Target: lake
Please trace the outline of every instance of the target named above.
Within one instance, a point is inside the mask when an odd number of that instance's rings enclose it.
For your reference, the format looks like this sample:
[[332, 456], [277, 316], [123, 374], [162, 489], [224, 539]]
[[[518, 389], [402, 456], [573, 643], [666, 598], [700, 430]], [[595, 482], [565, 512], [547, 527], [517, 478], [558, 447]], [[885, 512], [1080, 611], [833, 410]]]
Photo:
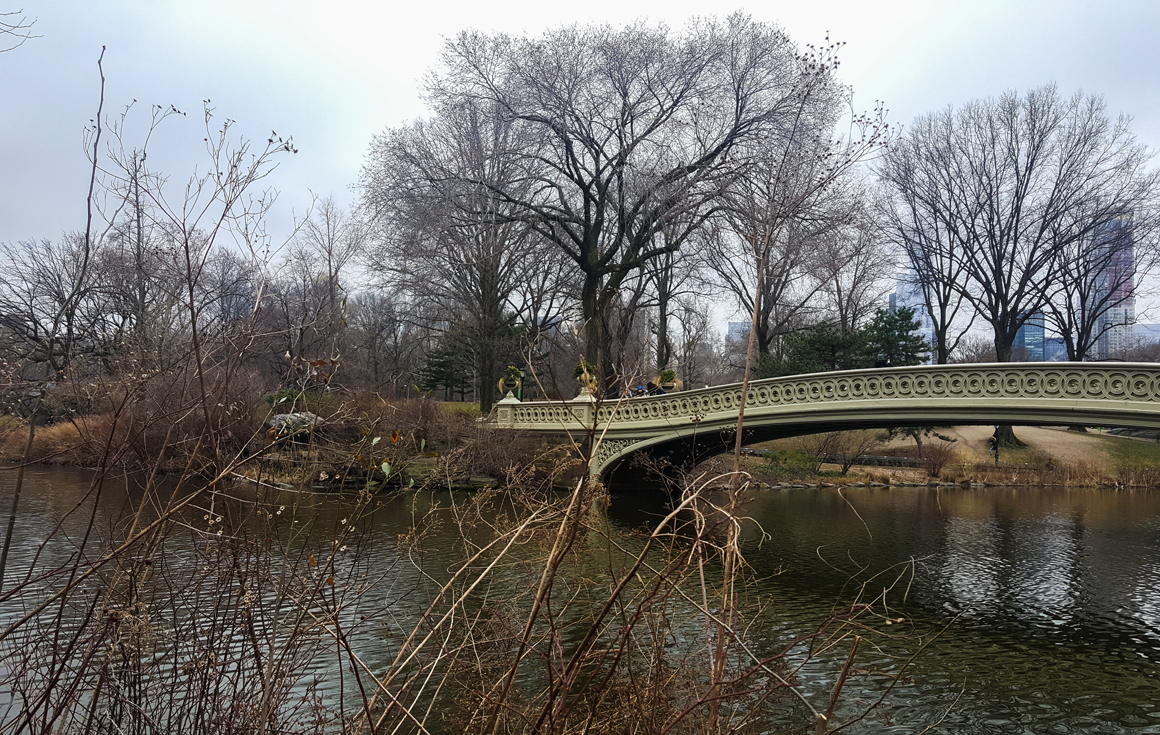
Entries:
[[[763, 655], [783, 654], [784, 670], [811, 703], [824, 710], [853, 638], [826, 637], [838, 630], [860, 630], [863, 638], [835, 710], [835, 723], [866, 715], [845, 732], [1047, 733], [1160, 732], [1160, 493], [1122, 489], [1006, 488], [816, 488], [761, 491], [745, 506], [742, 545], [746, 562], [747, 636]], [[517, 522], [523, 506], [497, 494], [484, 509], [471, 509], [471, 493], [411, 493], [372, 500], [365, 514], [352, 513], [351, 500], [325, 494], [285, 493], [261, 498], [267, 517], [250, 513], [261, 492], [239, 484], [228, 489], [237, 498], [200, 502], [181, 514], [154, 575], [175, 583], [208, 568], [201, 546], [216, 538], [215, 526], [278, 548], [303, 580], [314, 574], [323, 590], [344, 590], [340, 617], [349, 625], [352, 650], [371, 671], [386, 670], [413, 623], [432, 601], [431, 585], [447, 580], [470, 543], [486, 544], [492, 524]], [[98, 500], [84, 498], [91, 474], [74, 468], [35, 467], [27, 477], [5, 591], [27, 572], [34, 558], [39, 570], [60, 566], [117, 535], [127, 511], [140, 504], [140, 491], [131, 480], [109, 481]], [[640, 531], [666, 512], [666, 496], [645, 491], [615, 493], [603, 519], [608, 537], [629, 551], [641, 547]], [[536, 558], [526, 549], [494, 576], [489, 601], [471, 609], [480, 611], [534, 583], [537, 570], [518, 561]], [[325, 702], [343, 693], [336, 659], [313, 654], [300, 664], [311, 695]], [[582, 547], [572, 596], [587, 600], [580, 588], [599, 591], [607, 568], [606, 540], [595, 538]], [[769, 731], [803, 727], [803, 709], [783, 700], [762, 727]], [[29, 593], [2, 602], [5, 625], [25, 610], [37, 594]], [[0, 504], [6, 519], [15, 472], [0, 473]], [[154, 648], [154, 656], [179, 655], [175, 646]], [[417, 522], [425, 528], [421, 537], [410, 537]], [[11, 651], [0, 666], [16, 667]], [[669, 634], [681, 638], [681, 622]]]

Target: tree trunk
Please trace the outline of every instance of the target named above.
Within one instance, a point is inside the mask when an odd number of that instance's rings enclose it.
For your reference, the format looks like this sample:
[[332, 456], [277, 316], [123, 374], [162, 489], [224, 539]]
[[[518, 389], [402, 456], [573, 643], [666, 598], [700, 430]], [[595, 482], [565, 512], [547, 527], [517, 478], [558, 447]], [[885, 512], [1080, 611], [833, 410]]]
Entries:
[[1010, 425], [997, 425], [995, 429], [994, 436], [1000, 448], [1015, 449], [1026, 448], [1027, 444], [1023, 442], [1014, 434], [1013, 429]]
[[673, 356], [670, 342], [668, 325], [669, 319], [668, 307], [669, 299], [667, 295], [658, 299], [658, 309], [656, 335], [656, 367], [658, 371], [668, 368]]
[[[605, 373], [605, 367], [603, 363], [604, 353], [603, 349], [606, 333], [603, 317], [601, 312], [599, 295], [600, 281], [599, 277], [588, 275], [585, 279], [582, 292], [582, 317], [584, 321], [584, 328], [585, 340], [583, 359], [597, 368], [598, 372]], [[598, 379], [603, 386], [604, 375], [597, 375]]]
[[[1014, 434], [1013, 429], [1010, 425], [997, 425], [994, 434], [998, 447], [1012, 449], [1024, 448], [1028, 446]], [[1014, 338], [1013, 334], [999, 336], [998, 333], [995, 338], [996, 358], [997, 362], [1011, 362]]]
[[495, 337], [487, 334], [481, 334], [479, 339], [477, 379], [476, 390], [479, 401], [481, 414], [485, 416], [489, 414], [495, 402], [495, 387], [498, 381], [498, 373], [495, 356]]

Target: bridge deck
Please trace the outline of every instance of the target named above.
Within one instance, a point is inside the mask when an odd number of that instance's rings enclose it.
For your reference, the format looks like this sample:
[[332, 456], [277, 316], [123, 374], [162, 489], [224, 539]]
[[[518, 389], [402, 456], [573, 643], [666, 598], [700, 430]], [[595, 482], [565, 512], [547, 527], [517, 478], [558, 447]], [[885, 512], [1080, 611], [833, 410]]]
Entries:
[[[916, 425], [985, 424], [999, 423], [1023, 425], [1066, 424], [1160, 428], [1160, 365], [1149, 363], [1005, 363], [1001, 364], [937, 365], [810, 374], [752, 381], [745, 402], [745, 442], [831, 430]], [[599, 473], [630, 453], [666, 444], [683, 443], [721, 444], [708, 438], [734, 429], [742, 401], [740, 383], [658, 396], [599, 401], [586, 393], [566, 402], [520, 402], [508, 398], [497, 405], [497, 424], [528, 431], [585, 435], [597, 426], [604, 438], [591, 471]]]

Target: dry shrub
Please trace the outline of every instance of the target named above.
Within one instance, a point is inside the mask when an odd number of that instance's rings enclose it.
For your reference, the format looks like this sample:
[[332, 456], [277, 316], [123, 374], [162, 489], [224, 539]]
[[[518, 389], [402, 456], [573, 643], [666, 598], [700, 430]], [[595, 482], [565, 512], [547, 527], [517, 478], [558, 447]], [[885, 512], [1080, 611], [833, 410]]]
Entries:
[[987, 463], [972, 464], [963, 462], [959, 465], [957, 479], [962, 481], [983, 482], [988, 484], [1085, 486], [1089, 487], [1116, 484], [1117, 478], [1103, 462], [1078, 461], [1073, 463], [1060, 463], [1056, 460], [1049, 464], [1035, 464], [1028, 462], [1026, 467], [1005, 465], [997, 467]]
[[550, 445], [537, 438], [492, 425], [472, 422], [457, 447], [441, 455], [439, 467], [441, 475], [453, 484], [459, 484], [473, 476], [485, 476], [495, 478], [503, 486], [509, 488], [547, 487], [560, 481], [577, 460], [559, 445]]
[[885, 435], [876, 431], [861, 430], [828, 432], [799, 437], [799, 445], [803, 451], [839, 465], [842, 475], [846, 475], [859, 456], [873, 452], [885, 442]]
[[1129, 468], [1123, 468], [1119, 470], [1117, 480], [1120, 485], [1136, 487], [1155, 487], [1160, 486], [1160, 469], [1154, 468], [1133, 467]]
[[940, 441], [929, 441], [923, 446], [921, 454], [926, 463], [925, 469], [928, 477], [935, 478], [939, 477], [946, 466], [957, 460], [958, 454], [952, 442], [948, 442]]
[[1081, 460], [1057, 470], [1054, 475], [1058, 478], [1062, 476], [1065, 480], [1064, 484], [1092, 486], [1109, 483], [1110, 475], [1106, 466], [1101, 463], [1095, 463]]
[[371, 426], [378, 432], [389, 434], [398, 431], [426, 447], [439, 448], [450, 446], [471, 433], [471, 428], [476, 424], [474, 417], [449, 408], [446, 404], [424, 397], [398, 399], [387, 401], [376, 393], [365, 391], [357, 391], [342, 395], [333, 412], [323, 414], [326, 437], [336, 442], [360, 440], [364, 428]]
[[[211, 430], [218, 450], [231, 455], [241, 450], [260, 432], [261, 424], [250, 409], [255, 396], [262, 393], [256, 374], [214, 369], [205, 371], [207, 399], [204, 409], [201, 403], [200, 384], [194, 371], [175, 371], [130, 379], [125, 378], [62, 383], [48, 391], [39, 418], [30, 459], [94, 466], [149, 467], [159, 462], [163, 468], [182, 468], [199, 437]], [[0, 453], [9, 460], [22, 457], [27, 437], [27, 423], [6, 432], [0, 440]], [[202, 442], [200, 452], [205, 455], [210, 449], [210, 442]]]
[[[52, 462], [90, 466], [116, 464], [120, 462], [135, 433], [139, 433], [140, 427], [127, 420], [119, 421], [107, 414], [88, 416], [80, 416], [37, 427], [29, 459], [34, 462]], [[18, 460], [23, 456], [29, 430], [26, 425], [8, 430], [0, 441], [0, 451], [5, 459]]]
[[[316, 482], [350, 484], [385, 481], [386, 485], [421, 486], [428, 477], [442, 484], [458, 484], [476, 474], [497, 477], [505, 484], [515, 485], [522, 481], [539, 482], [551, 474], [551, 463], [534, 461], [535, 445], [514, 439], [506, 432], [500, 437], [495, 427], [478, 421], [474, 412], [458, 410], [453, 406], [420, 397], [386, 401], [374, 392], [327, 393], [319, 425], [307, 435], [279, 439], [261, 458], [261, 478], [281, 482]], [[278, 409], [266, 407], [262, 420]], [[381, 468], [390, 467], [385, 476]]]

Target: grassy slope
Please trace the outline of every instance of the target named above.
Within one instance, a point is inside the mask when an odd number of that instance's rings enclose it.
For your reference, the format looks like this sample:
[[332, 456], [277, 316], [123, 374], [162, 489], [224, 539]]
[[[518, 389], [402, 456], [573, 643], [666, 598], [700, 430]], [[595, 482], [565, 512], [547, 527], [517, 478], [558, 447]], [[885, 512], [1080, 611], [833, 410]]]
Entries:
[[[1098, 484], [1116, 482], [1153, 485], [1160, 468], [1160, 446], [1153, 442], [1092, 432], [1080, 433], [1037, 427], [1016, 428], [1016, 434], [1029, 445], [1023, 449], [1002, 451], [1001, 462], [1005, 470], [1022, 466], [1051, 467], [1053, 471], [1014, 475], [1010, 472], [978, 470], [992, 462], [988, 449], [989, 427], [957, 427], [939, 432], [954, 438], [958, 461], [944, 470], [942, 479], [960, 481], [964, 479], [1005, 482]], [[767, 482], [808, 482], [810, 473], [798, 467], [772, 467], [758, 460], [749, 464]], [[917, 471], [854, 467], [850, 471], [849, 481], [880, 480], [890, 477], [893, 481], [920, 480], [923, 475]], [[756, 446], [785, 453], [799, 450], [802, 445], [798, 439], [790, 438]], [[914, 441], [899, 439], [890, 443], [890, 454], [912, 454]], [[814, 479], [831, 480], [832, 472]]]

